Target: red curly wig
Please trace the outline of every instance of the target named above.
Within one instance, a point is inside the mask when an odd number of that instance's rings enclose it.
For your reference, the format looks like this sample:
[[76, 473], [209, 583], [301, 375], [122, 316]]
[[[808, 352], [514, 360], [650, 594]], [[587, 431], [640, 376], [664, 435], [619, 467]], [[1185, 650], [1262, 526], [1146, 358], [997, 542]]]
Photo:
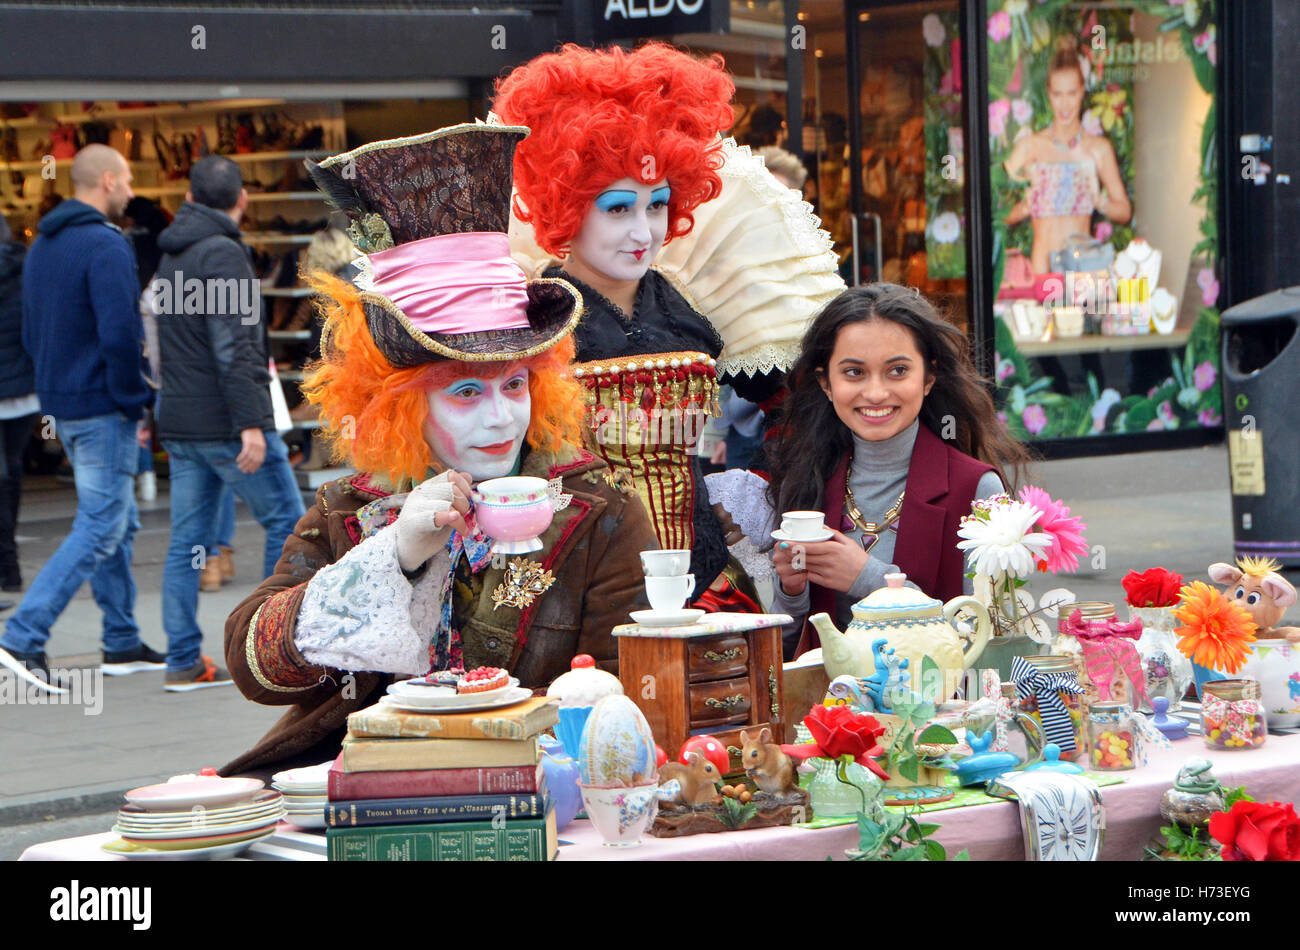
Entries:
[[558, 52], [543, 55], [516, 69], [497, 83], [494, 111], [507, 124], [528, 126], [532, 133], [516, 147], [513, 179], [519, 196], [513, 207], [518, 219], [532, 223], [537, 243], [550, 254], [565, 256], [596, 196], [612, 182], [627, 176], [648, 185], [667, 178], [671, 188], [667, 242], [692, 230], [694, 209], [721, 193], [719, 133], [730, 128], [735, 118], [729, 104], [735, 88], [719, 55], [701, 61], [664, 43], [650, 43], [631, 53], [617, 46], [600, 52], [568, 43]]
[[393, 368], [375, 346], [366, 325], [363, 307], [356, 287], [322, 271], [308, 276], [308, 284], [325, 299], [322, 309], [330, 339], [330, 355], [309, 367], [302, 389], [308, 400], [322, 409], [322, 431], [331, 444], [334, 457], [363, 471], [385, 473], [395, 485], [407, 477], [418, 484], [430, 469], [441, 470], [444, 466], [424, 440], [423, 425], [429, 411], [426, 393], [468, 375], [494, 378], [521, 365], [528, 367], [532, 419], [526, 437], [530, 447], [556, 453], [566, 444], [582, 444], [584, 406], [581, 387], [567, 374], [575, 352], [571, 336], [540, 354], [522, 360], [480, 363], [444, 360], [413, 368]]

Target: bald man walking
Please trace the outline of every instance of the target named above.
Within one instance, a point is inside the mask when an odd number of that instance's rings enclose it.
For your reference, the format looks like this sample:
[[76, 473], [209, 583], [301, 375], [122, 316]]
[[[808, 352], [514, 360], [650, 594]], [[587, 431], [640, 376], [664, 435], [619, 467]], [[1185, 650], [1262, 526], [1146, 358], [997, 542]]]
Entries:
[[143, 325], [137, 303], [139, 285], [131, 246], [109, 217], [119, 217], [132, 196], [130, 167], [118, 152], [98, 143], [79, 151], [70, 169], [75, 197], [59, 204], [39, 222], [39, 234], [28, 253], [23, 278], [23, 344], [33, 361], [42, 413], [55, 419], [56, 432], [74, 468], [78, 505], [71, 532], [35, 578], [0, 640], [0, 663], [28, 678], [50, 679], [45, 649], [50, 629], [85, 580], [89, 580], [94, 598], [103, 612], [103, 672], [113, 675], [165, 667], [165, 657], [141, 643], [134, 613], [136, 589], [131, 572], [132, 541], [139, 524], [133, 489], [138, 456], [137, 432], [143, 411], [152, 399], [142, 372]]

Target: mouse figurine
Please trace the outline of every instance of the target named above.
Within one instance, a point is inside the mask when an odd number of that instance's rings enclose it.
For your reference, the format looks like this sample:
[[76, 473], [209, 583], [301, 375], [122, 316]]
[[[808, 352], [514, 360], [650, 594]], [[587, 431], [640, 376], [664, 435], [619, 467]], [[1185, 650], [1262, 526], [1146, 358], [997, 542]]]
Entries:
[[659, 768], [659, 782], [661, 786], [674, 779], [680, 783], [680, 789], [676, 796], [664, 800], [673, 801], [689, 806], [701, 805], [711, 803], [717, 796], [717, 783], [722, 779], [718, 769], [708, 757], [699, 752], [692, 751], [687, 753], [688, 763], [684, 765], [678, 762], [667, 763]]
[[773, 742], [771, 730], [766, 727], [760, 730], [756, 738], [752, 737], [745, 730], [740, 733], [742, 748], [741, 760], [749, 777], [753, 779], [759, 790], [775, 796], [783, 796], [794, 790], [796, 783], [795, 768], [789, 756], [781, 750], [780, 745]]

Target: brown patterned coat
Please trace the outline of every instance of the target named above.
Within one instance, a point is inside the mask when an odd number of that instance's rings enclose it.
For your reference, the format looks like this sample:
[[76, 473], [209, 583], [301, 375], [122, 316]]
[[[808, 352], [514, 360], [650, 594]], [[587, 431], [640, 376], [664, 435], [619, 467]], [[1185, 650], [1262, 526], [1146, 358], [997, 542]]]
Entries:
[[[590, 653], [602, 668], [617, 672], [617, 641], [610, 634], [612, 627], [625, 621], [630, 610], [647, 607], [638, 553], [659, 546], [640, 500], [609, 485], [606, 465], [585, 450], [572, 449], [564, 459], [534, 451], [525, 458], [520, 474], [563, 478], [564, 491], [573, 499], [541, 537], [544, 549], [529, 556], [555, 575], [554, 584], [527, 608], [494, 605], [491, 595], [506, 573], [497, 567], [486, 568], [480, 599], [460, 628], [465, 667], [487, 665], [507, 668], [526, 687], [543, 687], [568, 668], [573, 655]], [[297, 616], [309, 579], [321, 568], [338, 560], [362, 539], [356, 510], [387, 493], [364, 474], [332, 481], [318, 489], [317, 500], [287, 540], [276, 570], [228, 618], [225, 636], [226, 661], [237, 686], [253, 702], [292, 707], [253, 748], [219, 770], [225, 775], [267, 770], [267, 766], [323, 761], [337, 754], [348, 714], [376, 702], [395, 677], [380, 673], [346, 673], [308, 663], [293, 643]]]

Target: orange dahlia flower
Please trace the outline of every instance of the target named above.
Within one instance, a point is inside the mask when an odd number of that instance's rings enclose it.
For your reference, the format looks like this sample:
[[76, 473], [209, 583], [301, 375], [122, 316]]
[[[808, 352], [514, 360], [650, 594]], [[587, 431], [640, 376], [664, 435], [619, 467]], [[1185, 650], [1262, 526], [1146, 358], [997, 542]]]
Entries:
[[1240, 669], [1246, 656], [1253, 652], [1249, 644], [1255, 641], [1256, 624], [1245, 609], [1222, 594], [1218, 589], [1199, 580], [1180, 589], [1181, 599], [1173, 614], [1183, 624], [1174, 630], [1179, 636], [1178, 648], [1190, 659], [1207, 668], [1234, 674]]

